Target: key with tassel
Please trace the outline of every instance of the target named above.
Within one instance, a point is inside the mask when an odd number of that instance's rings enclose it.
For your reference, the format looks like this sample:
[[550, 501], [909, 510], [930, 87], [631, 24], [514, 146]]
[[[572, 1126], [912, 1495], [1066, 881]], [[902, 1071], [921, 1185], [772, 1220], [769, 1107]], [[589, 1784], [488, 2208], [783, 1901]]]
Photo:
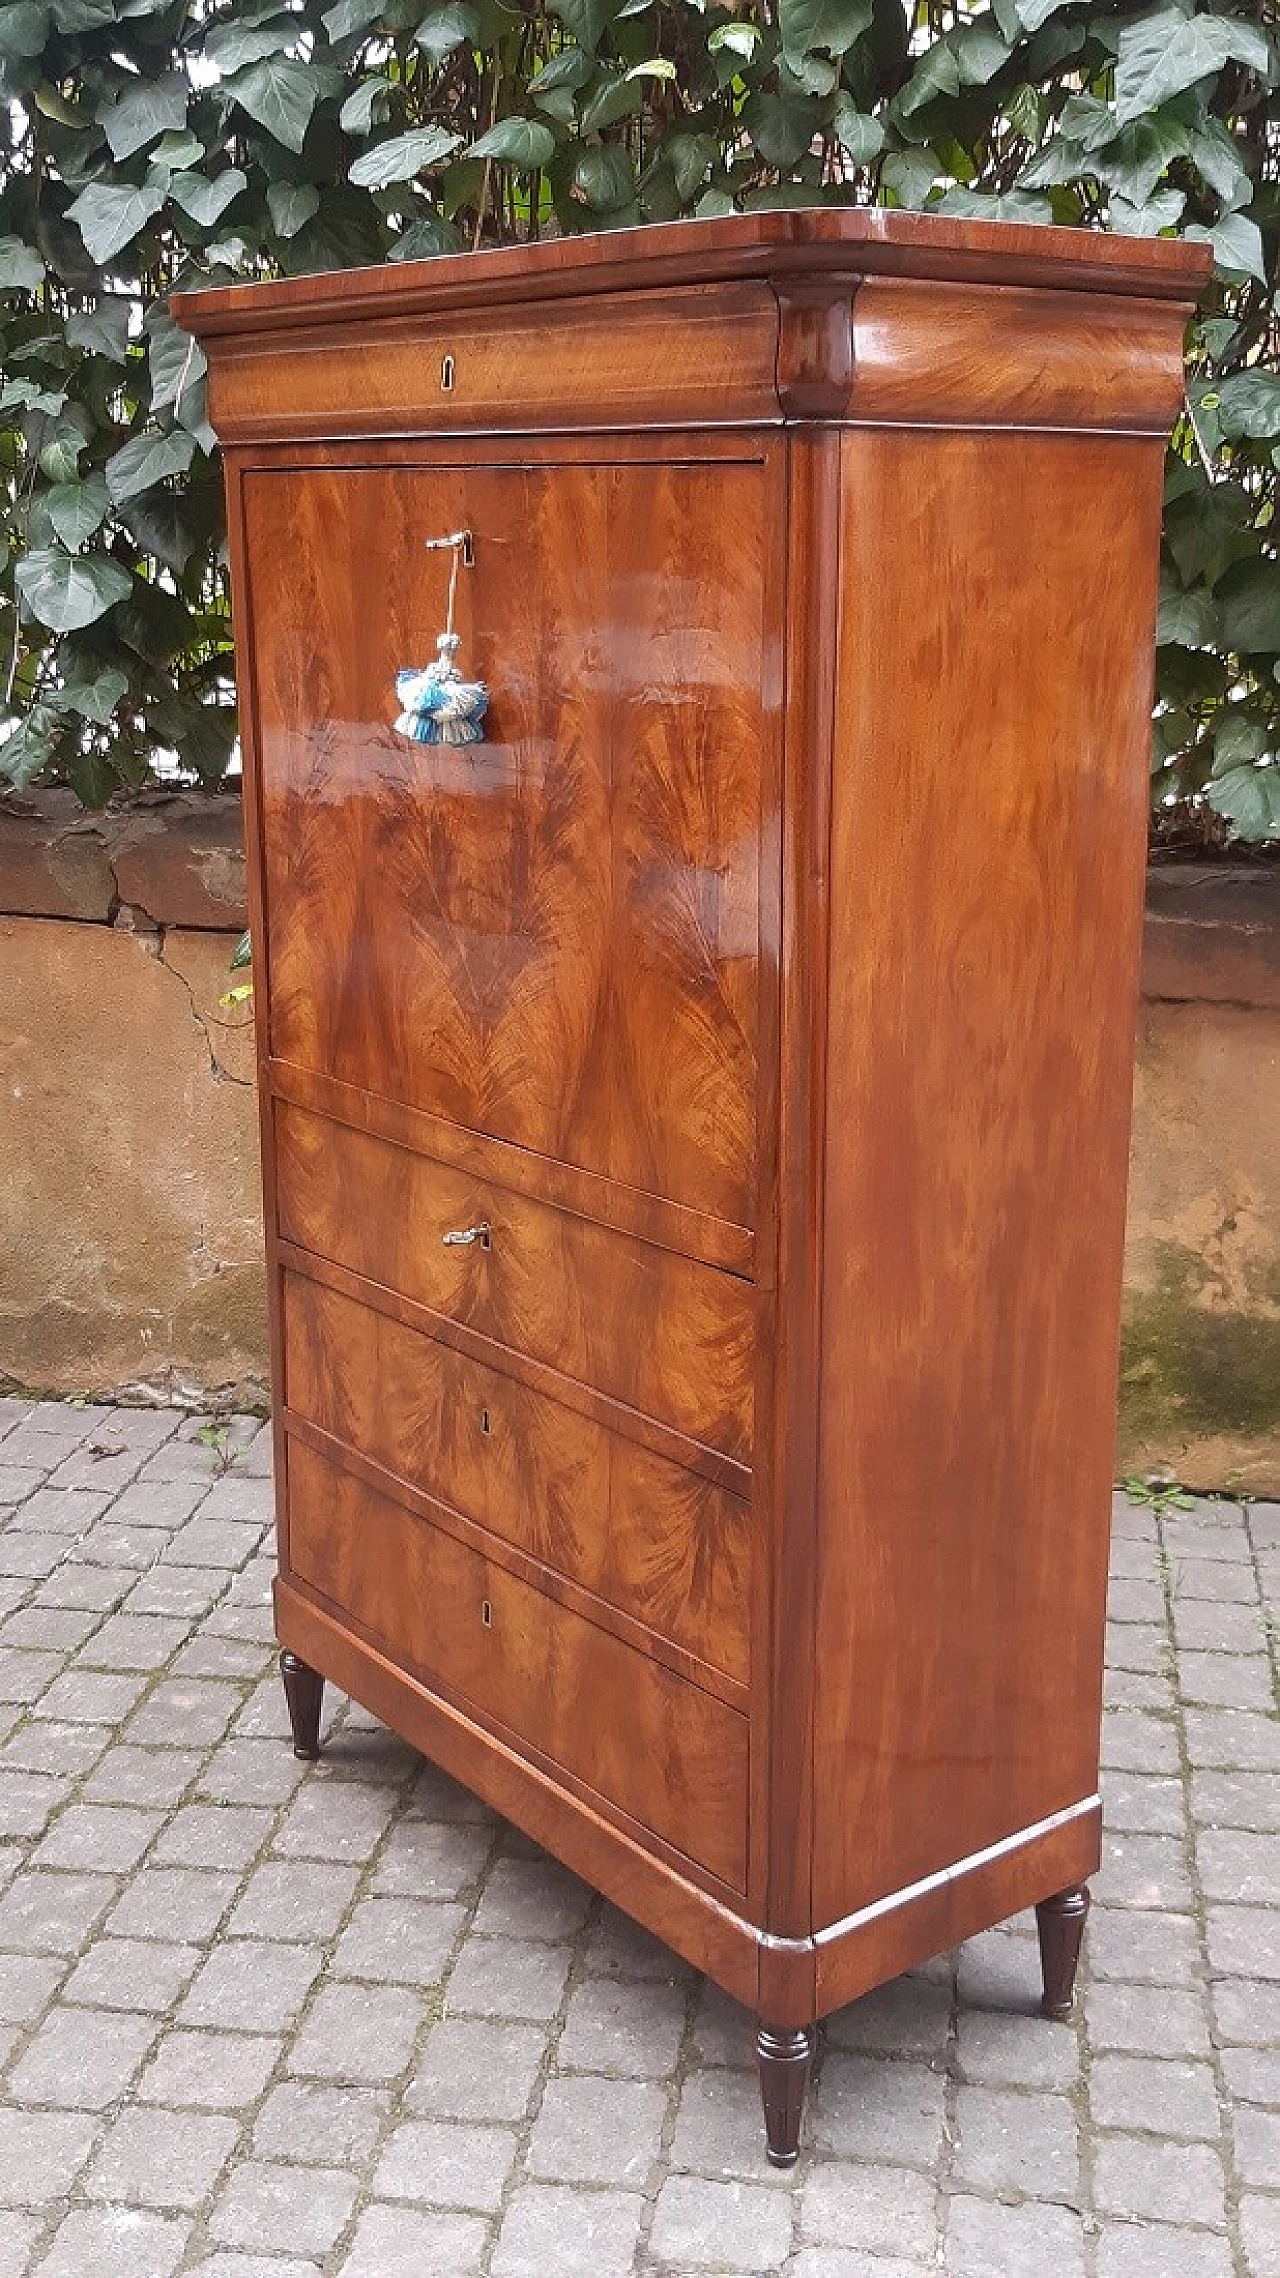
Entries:
[[464, 679], [455, 662], [461, 645], [454, 626], [457, 581], [460, 562], [472, 559], [471, 531], [464, 530], [424, 542], [428, 551], [450, 551], [451, 557], [445, 628], [437, 640], [437, 657], [425, 669], [405, 668], [396, 673], [396, 694], [400, 709], [395, 722], [396, 731], [414, 743], [464, 745], [482, 741], [490, 694], [484, 681]]

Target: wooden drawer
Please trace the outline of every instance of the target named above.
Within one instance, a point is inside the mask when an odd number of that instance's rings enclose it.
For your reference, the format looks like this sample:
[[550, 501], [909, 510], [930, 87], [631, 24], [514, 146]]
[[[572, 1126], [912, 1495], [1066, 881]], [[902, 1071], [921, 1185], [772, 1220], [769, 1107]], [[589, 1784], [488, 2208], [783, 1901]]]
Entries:
[[288, 1457], [289, 1564], [293, 1575], [354, 1620], [413, 1674], [455, 1696], [733, 1888], [745, 1888], [748, 1784], [748, 1727], [745, 1717], [425, 1522], [295, 1442]]
[[700, 1476], [589, 1420], [513, 1378], [306, 1277], [289, 1273], [284, 1282], [284, 1381], [287, 1409], [693, 1654], [743, 1684], [748, 1675], [749, 1506]]
[[[754, 1350], [755, 1286], [736, 1277], [501, 1188], [401, 1147], [277, 1101], [275, 1113], [278, 1226], [283, 1239], [328, 1259], [659, 1420], [744, 1465], [751, 1461]], [[487, 1245], [450, 1246], [444, 1237], [482, 1225], [489, 1229]]]

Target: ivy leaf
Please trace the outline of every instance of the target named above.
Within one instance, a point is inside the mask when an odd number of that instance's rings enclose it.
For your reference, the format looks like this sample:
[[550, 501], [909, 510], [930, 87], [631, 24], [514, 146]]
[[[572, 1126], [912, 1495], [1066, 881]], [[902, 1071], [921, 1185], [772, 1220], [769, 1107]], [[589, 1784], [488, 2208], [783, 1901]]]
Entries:
[[528, 171], [546, 166], [554, 154], [556, 146], [555, 137], [547, 127], [536, 121], [514, 114], [498, 121], [470, 147], [469, 156], [478, 159], [488, 158]]
[[1205, 792], [1210, 805], [1232, 823], [1241, 837], [1252, 842], [1264, 841], [1280, 824], [1280, 768], [1249, 765], [1233, 768], [1212, 779]]
[[56, 535], [69, 550], [75, 551], [95, 533], [105, 518], [109, 501], [106, 481], [102, 473], [94, 471], [81, 481], [53, 486], [46, 494], [43, 503]]
[[728, 52], [748, 60], [752, 57], [763, 36], [759, 26], [749, 21], [736, 21], [716, 27], [709, 36], [707, 44], [709, 53]]
[[894, 108], [901, 117], [906, 118], [941, 97], [953, 97], [959, 94], [961, 85], [959, 66], [952, 50], [946, 44], [940, 43], [925, 51], [906, 86], [897, 96]]
[[350, 96], [343, 102], [339, 112], [339, 125], [345, 133], [366, 136], [372, 132], [375, 124], [385, 123], [390, 114], [391, 83], [385, 76], [372, 75], [362, 79]]
[[202, 227], [211, 227], [248, 185], [247, 175], [233, 165], [210, 177], [192, 172], [174, 174], [170, 184], [170, 196]]
[[191, 464], [196, 448], [194, 438], [183, 429], [167, 431], [148, 430], [133, 438], [107, 460], [105, 471], [106, 485], [112, 501], [117, 505], [169, 478], [185, 473]]
[[399, 261], [455, 254], [462, 250], [462, 241], [450, 222], [433, 209], [414, 219], [393, 242], [388, 255], [388, 260]]
[[40, 55], [47, 39], [48, 17], [45, 8], [32, 4], [32, 0], [16, 0], [16, 4], [0, 7], [0, 56], [20, 60], [30, 59]]
[[336, 4], [325, 10], [322, 19], [331, 42], [337, 44], [364, 31], [381, 17], [384, 0], [336, 0]]
[[581, 128], [584, 134], [597, 133], [640, 110], [642, 102], [642, 93], [639, 87], [629, 84], [625, 75], [612, 71], [601, 73], [599, 82], [582, 105]]
[[816, 49], [838, 58], [847, 52], [870, 26], [873, 15], [873, 0], [779, 0], [778, 21], [784, 55], [790, 60]]
[[1073, 4], [1073, 0], [1015, 0], [1017, 18], [1026, 32], [1035, 33], [1062, 7]]
[[103, 295], [93, 309], [74, 313], [66, 319], [66, 333], [69, 344], [88, 353], [100, 355], [117, 364], [123, 364], [126, 358], [129, 338], [130, 304], [125, 300]]
[[854, 165], [866, 165], [880, 154], [885, 144], [885, 130], [880, 121], [858, 110], [851, 97], [843, 90], [837, 95], [833, 117], [834, 129], [841, 146]]
[[131, 88], [113, 104], [100, 110], [98, 116], [114, 157], [123, 160], [155, 140], [166, 131], [180, 129], [185, 122], [188, 99], [188, 84], [179, 74], [169, 73]]
[[129, 685], [128, 676], [116, 667], [106, 666], [93, 680], [71, 679], [49, 699], [58, 712], [71, 711], [102, 726], [109, 725]]
[[662, 154], [670, 165], [681, 200], [688, 200], [702, 184], [717, 155], [718, 145], [715, 136], [678, 131], [667, 136], [662, 146]]
[[1202, 586], [1185, 591], [1174, 586], [1162, 584], [1155, 637], [1158, 646], [1174, 645], [1190, 649], [1212, 647], [1217, 634], [1217, 621], [1212, 599]]
[[132, 582], [127, 570], [104, 556], [72, 556], [57, 548], [31, 551], [15, 565], [15, 581], [29, 611], [37, 621], [56, 633], [65, 633], [92, 624], [130, 593]]
[[422, 19], [414, 33], [414, 42], [431, 61], [438, 63], [462, 45], [476, 42], [480, 34], [480, 22], [476, 9], [463, 0], [450, 0], [450, 4], [435, 9]]
[[1219, 417], [1224, 434], [1231, 438], [1246, 437], [1268, 441], [1280, 437], [1280, 374], [1258, 367], [1229, 375], [1217, 387]]
[[809, 96], [792, 94], [780, 85], [778, 93], [758, 93], [745, 106], [742, 116], [758, 152], [767, 164], [781, 168], [793, 166], [810, 146], [821, 116], [819, 104]]
[[223, 90], [279, 143], [296, 153], [300, 153], [323, 83], [313, 65], [283, 56], [266, 57], [226, 80]]
[[45, 275], [45, 265], [38, 252], [14, 235], [0, 236], [0, 291], [19, 290], [32, 291], [40, 285]]
[[153, 413], [172, 405], [176, 417], [191, 413], [193, 391], [197, 392], [207, 367], [204, 352], [191, 336], [179, 327], [161, 308], [148, 318], [148, 362], [151, 385], [151, 408]]
[[356, 185], [369, 189], [383, 188], [393, 183], [414, 179], [449, 155], [458, 147], [459, 137], [438, 126], [432, 126], [388, 139], [360, 155], [349, 170], [350, 180]]
[[618, 143], [585, 146], [574, 165], [570, 193], [596, 211], [614, 212], [628, 205], [634, 197], [635, 183], [629, 151]]
[[316, 214], [320, 204], [319, 191], [312, 185], [276, 181], [267, 186], [267, 204], [273, 226], [278, 236], [286, 241], [294, 237], [300, 228]]
[[1219, 583], [1216, 595], [1220, 619], [1222, 644], [1231, 653], [1239, 655], [1280, 652], [1280, 563], [1264, 556], [1240, 561], [1228, 569]]
[[253, 63], [284, 52], [296, 44], [301, 26], [298, 17], [283, 15], [258, 24], [234, 21], [216, 26], [206, 37], [204, 53], [222, 75], [228, 76]]
[[91, 183], [66, 211], [76, 223], [89, 253], [100, 268], [106, 265], [139, 235], [164, 204], [164, 190], [153, 184], [117, 187], [104, 182]]
[[952, 44], [962, 84], [968, 87], [986, 86], [1010, 59], [1011, 47], [988, 23], [980, 21], [964, 25], [954, 34]]
[[0, 746], [0, 776], [20, 791], [29, 787], [54, 758], [60, 739], [61, 724], [54, 709], [46, 703], [37, 703]]
[[1229, 276], [1250, 275], [1265, 284], [1267, 280], [1263, 240], [1258, 224], [1248, 215], [1237, 212], [1227, 212], [1209, 229], [1197, 224], [1189, 226], [1185, 233], [1187, 239], [1209, 243], [1213, 249], [1216, 267]]
[[1120, 28], [1115, 77], [1116, 121], [1121, 126], [1163, 104], [1205, 79], [1216, 75], [1231, 58], [1264, 75], [1269, 67], [1269, 49], [1265, 34], [1256, 26], [1225, 15], [1199, 14], [1187, 17], [1177, 5], [1140, 13]]

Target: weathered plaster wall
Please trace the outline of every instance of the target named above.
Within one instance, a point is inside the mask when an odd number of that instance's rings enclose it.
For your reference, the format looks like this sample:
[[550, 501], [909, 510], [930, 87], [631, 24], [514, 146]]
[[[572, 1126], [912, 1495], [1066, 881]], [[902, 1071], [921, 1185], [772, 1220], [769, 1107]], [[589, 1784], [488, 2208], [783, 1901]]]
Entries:
[[[266, 1343], [255, 1107], [247, 1013], [220, 1007], [233, 940], [245, 921], [237, 802], [160, 799], [107, 822], [53, 794], [0, 815], [0, 1110], [0, 1375], [39, 1389], [104, 1393], [134, 1386], [164, 1396], [263, 1398]], [[1280, 866], [1156, 869], [1150, 878], [1131, 1179], [1120, 1412], [1120, 1471], [1168, 1467], [1191, 1484], [1280, 1495]]]

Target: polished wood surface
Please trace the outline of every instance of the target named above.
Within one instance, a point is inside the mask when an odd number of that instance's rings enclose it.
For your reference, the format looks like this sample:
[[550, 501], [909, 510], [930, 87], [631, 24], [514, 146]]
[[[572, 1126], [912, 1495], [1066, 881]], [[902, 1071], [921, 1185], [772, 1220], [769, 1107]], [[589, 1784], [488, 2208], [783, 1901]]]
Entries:
[[[257, 727], [265, 838], [270, 1030], [275, 1057], [742, 1226], [754, 1211], [763, 607], [760, 469], [669, 465], [261, 474], [248, 484], [248, 540], [260, 661]], [[396, 668], [430, 659], [443, 621], [447, 566], [423, 541], [465, 527], [473, 533], [475, 563], [459, 577], [457, 619], [467, 669], [493, 690], [484, 743], [416, 746], [394, 732]], [[294, 565], [287, 580], [264, 572], [280, 560]]]
[[[318, 1745], [321, 1679], [344, 1686], [756, 2011], [770, 2155], [795, 2155], [814, 2019], [1015, 1910], [1038, 1907], [1048, 2008], [1065, 2008], [1100, 1842], [1097, 1727], [1163, 428], [1179, 402], [1181, 325], [1209, 263], [1206, 249], [908, 215], [822, 212], [743, 217], [183, 299], [211, 355], [212, 404], [226, 436], [244, 736], [275, 1381], [281, 1571], [275, 1599], [296, 1741]], [[410, 747], [394, 735], [393, 671], [431, 656], [445, 582], [421, 540], [465, 525], [477, 549], [458, 586], [464, 664], [491, 686], [487, 741], [465, 750]]]
[[307, 1448], [290, 1446], [290, 1573], [431, 1685], [486, 1716], [541, 1756], [574, 1775], [592, 1794], [657, 1834], [736, 1891], [746, 1882], [747, 1726], [741, 1715], [595, 1625], [548, 1599], [498, 1565], [369, 1489]]
[[[1096, 1791], [1132, 1049], [1141, 918], [1160, 466], [1146, 444], [1031, 438], [849, 436], [842, 443], [845, 512], [831, 874], [860, 880], [858, 896], [833, 896], [830, 945], [816, 1708], [817, 1790], [840, 1781], [847, 1811], [823, 1816], [814, 1849], [814, 1901], [819, 1921], [837, 1919]], [[974, 621], [998, 623], [999, 639], [973, 640]]]
[[284, 1303], [284, 1391], [290, 1415], [305, 1420], [541, 1563], [745, 1686], [749, 1673], [748, 1605], [750, 1536], [747, 1505], [692, 1472], [490, 1367], [300, 1275], [288, 1275]]
[[[278, 1219], [283, 1238], [409, 1297], [441, 1317], [544, 1362], [745, 1465], [751, 1457], [756, 1291], [750, 1283], [518, 1195], [383, 1141], [280, 1105], [275, 1119]], [[446, 1234], [487, 1227], [488, 1241], [448, 1247]]]

